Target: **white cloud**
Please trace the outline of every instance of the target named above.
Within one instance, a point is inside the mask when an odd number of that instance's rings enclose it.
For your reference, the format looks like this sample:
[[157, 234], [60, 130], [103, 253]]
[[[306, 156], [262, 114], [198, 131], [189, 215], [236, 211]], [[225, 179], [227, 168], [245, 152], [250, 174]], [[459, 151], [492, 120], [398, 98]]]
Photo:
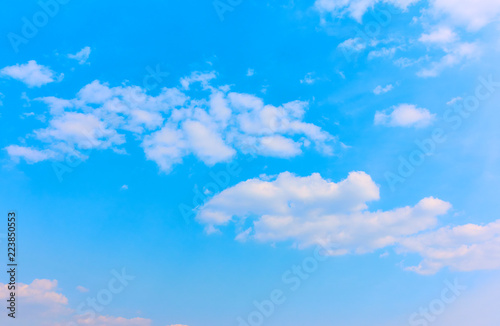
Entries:
[[254, 75], [255, 73], [254, 69], [248, 68], [246, 75], [247, 76], [249, 77]]
[[324, 179], [317, 173], [307, 177], [299, 177], [285, 171], [270, 181], [267, 177], [247, 180], [221, 192], [208, 201], [198, 212], [197, 219], [200, 223], [221, 227], [231, 222], [241, 229], [238, 239], [253, 239], [263, 242], [271, 242], [288, 241], [301, 248], [317, 245], [334, 248], [330, 254], [366, 253], [395, 244], [398, 238], [414, 234], [435, 226], [439, 215], [445, 214], [451, 206], [447, 203], [431, 197], [423, 199], [413, 207], [408, 206], [387, 211], [368, 211], [368, 202], [379, 200], [379, 188], [365, 172], [351, 172], [346, 179], [336, 183]]
[[167, 173], [171, 171], [173, 165], [181, 163], [183, 157], [189, 153], [188, 149], [188, 145], [181, 130], [178, 130], [176, 126], [166, 125], [159, 131], [145, 137], [142, 145], [144, 149], [147, 159], [154, 161], [158, 164], [161, 170]]
[[74, 106], [72, 102], [68, 100], [61, 99], [51, 96], [47, 97], [37, 98], [34, 100], [40, 101], [48, 105], [50, 109], [50, 113], [54, 115], [60, 114], [60, 113], [64, 112], [64, 109], [73, 107]]
[[376, 87], [373, 91], [374, 94], [378, 95], [386, 93], [392, 90], [393, 89], [393, 85], [391, 84], [389, 84], [384, 87], [380, 85]]
[[208, 165], [213, 165], [216, 163], [230, 160], [236, 153], [234, 149], [226, 145], [220, 134], [215, 130], [199, 121], [187, 120], [182, 125], [187, 140], [190, 144], [195, 155]]
[[195, 72], [189, 76], [181, 79], [179, 87], [162, 89], [157, 96], [150, 96], [143, 88], [135, 86], [112, 87], [97, 80], [83, 87], [72, 100], [62, 99], [51, 96], [36, 98], [50, 107], [48, 126], [34, 131], [35, 139], [43, 144], [42, 150], [24, 150], [24, 155], [15, 152], [18, 148], [12, 147], [10, 153], [34, 162], [50, 158], [63, 159], [70, 155], [86, 159], [88, 154], [82, 151], [90, 149], [111, 149], [119, 153], [123, 152], [126, 143], [125, 132], [131, 132], [141, 143], [147, 159], [155, 161], [164, 172], [170, 172], [174, 164], [181, 164], [185, 156], [193, 155], [208, 165], [231, 160], [238, 152], [285, 158], [300, 155], [304, 148], [314, 148], [324, 154], [331, 155], [336, 138], [315, 125], [303, 121], [309, 102], [293, 101], [276, 106], [264, 103], [263, 99], [251, 94], [232, 92], [228, 86], [216, 87], [212, 85], [216, 74]]
[[458, 65], [464, 61], [468, 61], [473, 60], [479, 58], [481, 54], [481, 50], [477, 43], [465, 43], [458, 43], [448, 48], [448, 47], [442, 48], [447, 54], [440, 59], [439, 61], [433, 62], [429, 68], [425, 68], [419, 71], [417, 74], [420, 77], [435, 77], [439, 75], [442, 71], [448, 68]]
[[100, 104], [104, 103], [113, 96], [113, 89], [110, 89], [108, 85], [100, 83], [97, 79], [91, 83], [85, 86], [79, 91], [78, 96], [80, 99], [87, 103]]
[[55, 145], [62, 143], [70, 150], [83, 149], [83, 150], [96, 148], [101, 149], [105, 149], [125, 143], [124, 135], [119, 134], [113, 129], [103, 120], [92, 114], [70, 112], [66, 112], [61, 115], [50, 120], [49, 127], [44, 129], [40, 129], [35, 131], [37, 138], [45, 142]]
[[[18, 283], [17, 296], [25, 299], [26, 302], [33, 303], [43, 304], [48, 306], [53, 305], [53, 306], [64, 305], [68, 304], [68, 299], [63, 295], [56, 292], [56, 290], [58, 283], [56, 280], [36, 279], [30, 284]], [[0, 299], [4, 299], [9, 298], [11, 292], [8, 288], [8, 284], [4, 284], [0, 283]]]
[[344, 41], [338, 45], [338, 48], [344, 50], [344, 51], [359, 52], [365, 49], [366, 45], [361, 38], [351, 38]]
[[20, 146], [16, 145], [9, 145], [5, 149], [9, 155], [14, 161], [18, 162], [20, 158], [24, 159], [26, 162], [31, 164], [46, 160], [55, 157], [55, 153], [49, 150], [38, 150], [33, 148]]
[[423, 43], [440, 44], [454, 43], [457, 39], [457, 34], [452, 30], [448, 27], [442, 26], [428, 34], [422, 34], [420, 38], [418, 40]]
[[287, 158], [296, 156], [302, 153], [301, 148], [301, 143], [296, 142], [289, 138], [284, 137], [280, 135], [276, 135], [272, 136], [265, 136], [260, 139], [258, 146], [258, 152], [264, 155], [270, 156]]
[[56, 73], [51, 70], [47, 67], [40, 65], [34, 60], [30, 60], [27, 64], [17, 64], [13, 66], [9, 66], [4, 68], [0, 70], [0, 75], [7, 76], [20, 81], [24, 83], [29, 87], [38, 87], [52, 82], [56, 79], [60, 79], [62, 75], [56, 77]]
[[456, 271], [465, 271], [495, 269], [500, 269], [500, 219], [484, 226], [469, 224], [453, 227], [445, 227], [401, 240], [400, 243], [400, 251], [404, 252], [417, 253], [423, 257], [423, 261], [417, 266], [410, 267], [408, 269], [424, 274], [432, 274], [444, 267], [447, 266]]
[[431, 114], [428, 110], [423, 108], [419, 108], [412, 104], [401, 104], [388, 110], [381, 111], [377, 111], [375, 115], [374, 121], [375, 125], [384, 125], [396, 127], [423, 127], [427, 126], [432, 123], [435, 118], [435, 114]]
[[[16, 287], [16, 301], [22, 302], [25, 311], [29, 311], [29, 314], [18, 314], [16, 317], [16, 323], [20, 326], [41, 325], [45, 326], [54, 325], [54, 322], [59, 321], [59, 317], [64, 316], [68, 316], [72, 314], [72, 310], [68, 306], [68, 301], [67, 297], [57, 291], [58, 283], [56, 280], [36, 279], [30, 284], [18, 283]], [[0, 301], [5, 302], [9, 298], [11, 292], [8, 288], [8, 284], [0, 283]], [[3, 325], [2, 319], [10, 319], [7, 315], [7, 309], [6, 312], [0, 316], [0, 321]]]
[[455, 271], [496, 270], [500, 269], [500, 219], [483, 226], [470, 224], [453, 227], [449, 226], [438, 228], [438, 217], [447, 213], [452, 205], [437, 198], [429, 197], [420, 200], [416, 205], [384, 210], [369, 211], [367, 204], [380, 199], [379, 188], [365, 172], [351, 172], [346, 179], [336, 183], [323, 178], [316, 173], [306, 177], [300, 177], [285, 171], [277, 176], [262, 176], [239, 183], [215, 195], [197, 211], [197, 220], [212, 230], [221, 230], [229, 224], [234, 224], [237, 234], [234, 240], [241, 241], [251, 240], [270, 243], [283, 242], [290, 243], [300, 249], [316, 245], [327, 247], [331, 255], [358, 254], [368, 253], [391, 246], [395, 247], [398, 254], [416, 253], [423, 259], [417, 266], [407, 267], [406, 269], [423, 274], [433, 274], [446, 267]]
[[452, 21], [457, 24], [465, 26], [472, 30], [477, 30], [492, 22], [500, 20], [500, 2], [497, 0], [431, 0], [431, 7], [435, 14], [440, 13], [450, 17]]
[[79, 63], [81, 65], [86, 63], [89, 57], [91, 52], [91, 48], [87, 46], [75, 54], [68, 54], [68, 58], [77, 60]]

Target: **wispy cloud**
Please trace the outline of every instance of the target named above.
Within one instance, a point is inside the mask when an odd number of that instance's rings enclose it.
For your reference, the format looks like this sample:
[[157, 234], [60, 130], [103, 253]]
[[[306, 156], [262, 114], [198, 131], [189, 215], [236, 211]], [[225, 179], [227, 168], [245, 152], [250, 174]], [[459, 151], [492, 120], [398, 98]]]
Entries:
[[91, 52], [91, 48], [87, 46], [85, 47], [75, 54], [68, 54], [68, 58], [73, 59], [78, 61], [80, 65], [85, 64], [87, 61], [89, 57]]

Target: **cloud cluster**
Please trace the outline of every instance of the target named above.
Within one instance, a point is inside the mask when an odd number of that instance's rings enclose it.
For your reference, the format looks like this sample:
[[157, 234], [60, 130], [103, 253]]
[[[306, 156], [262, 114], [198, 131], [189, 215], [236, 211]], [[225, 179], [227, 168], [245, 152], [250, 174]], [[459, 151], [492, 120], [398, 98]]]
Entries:
[[451, 206], [447, 203], [431, 197], [423, 199], [415, 205], [387, 211], [367, 211], [368, 203], [379, 199], [379, 188], [365, 172], [351, 172], [346, 179], [336, 183], [324, 179], [317, 173], [307, 177], [300, 177], [285, 171], [270, 181], [253, 179], [242, 182], [216, 195], [199, 210], [197, 217], [198, 221], [211, 227], [217, 227], [233, 222], [240, 226], [242, 233], [258, 241], [269, 242], [290, 241], [300, 248], [308, 247], [316, 244], [335, 248], [332, 254], [365, 253], [394, 244], [398, 238], [425, 230], [436, 225], [438, 216], [446, 213]]
[[[472, 30], [477, 30], [487, 25], [500, 19], [500, 3], [496, 0], [430, 0], [428, 12], [434, 17], [444, 16], [454, 24], [464, 26]], [[405, 10], [410, 6], [419, 2], [419, 0], [316, 0], [314, 6], [316, 10], [323, 14], [330, 14], [336, 17], [348, 15], [360, 23], [365, 13], [376, 5], [381, 3], [385, 3], [401, 9]]]
[[454, 270], [465, 271], [488, 269], [500, 269], [500, 220], [484, 226], [470, 224], [461, 226], [436, 228], [438, 224], [438, 217], [447, 213], [451, 207], [450, 203], [431, 197], [424, 198], [415, 205], [383, 210], [369, 211], [368, 203], [379, 199], [379, 189], [370, 176], [363, 172], [351, 172], [346, 179], [336, 183], [323, 178], [316, 173], [306, 177], [300, 177], [285, 171], [275, 177], [264, 176], [242, 182], [214, 196], [198, 210], [197, 220], [207, 226], [207, 230], [220, 229], [232, 222], [237, 230], [236, 240], [243, 241], [251, 239], [262, 242], [282, 242], [291, 243], [294, 247], [303, 248], [319, 245], [329, 248], [331, 255], [358, 254], [367, 253], [393, 245], [399, 253], [418, 253], [423, 259], [419, 265], [407, 269], [423, 274], [433, 274], [445, 266]]
[[419, 39], [420, 42], [425, 43], [430, 43], [445, 44], [453, 42], [457, 40], [457, 35], [453, 30], [448, 27], [444, 26], [442, 26], [434, 30], [427, 34], [423, 33]]
[[173, 165], [181, 163], [184, 157], [192, 154], [208, 165], [231, 160], [238, 152], [283, 158], [300, 155], [304, 149], [313, 147], [325, 155], [332, 155], [335, 138], [314, 124], [305, 122], [304, 118], [308, 103], [296, 100], [277, 106], [264, 103], [263, 99], [250, 94], [231, 91], [229, 86], [216, 87], [211, 85], [216, 78], [215, 72], [205, 73], [195, 72], [181, 79], [179, 87], [163, 88], [157, 96], [148, 95], [146, 89], [136, 86], [124, 86], [112, 87], [99, 81], [95, 81], [83, 87], [74, 99], [63, 99], [51, 96], [36, 99], [50, 107], [48, 127], [33, 131], [34, 138], [44, 144], [42, 148], [12, 145], [5, 148], [14, 159], [24, 158], [29, 164], [52, 158], [61, 160], [70, 155], [85, 159], [89, 149], [112, 149], [119, 153], [124, 152], [127, 132], [140, 141], [147, 158], [156, 162], [164, 173], [171, 171]]
[[[58, 283], [56, 280], [36, 279], [30, 284], [17, 283], [16, 298], [22, 302], [25, 313], [17, 316], [16, 321], [18, 326], [30, 326], [34, 325], [47, 326], [151, 326], [152, 320], [138, 317], [132, 318], [117, 317], [102, 315], [89, 316], [89, 314], [85, 315], [78, 315], [69, 305], [67, 297], [58, 291]], [[10, 291], [7, 284], [0, 283], [0, 298], [3, 302], [10, 297]], [[0, 324], [5, 319], [10, 318], [6, 313], [0, 315]]]

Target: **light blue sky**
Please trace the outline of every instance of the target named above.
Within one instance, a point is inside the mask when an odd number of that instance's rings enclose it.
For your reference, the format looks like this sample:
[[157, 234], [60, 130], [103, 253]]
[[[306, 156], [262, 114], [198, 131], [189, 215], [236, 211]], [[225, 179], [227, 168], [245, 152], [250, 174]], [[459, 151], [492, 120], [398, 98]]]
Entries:
[[[281, 290], [286, 298], [258, 325], [344, 325], [471, 325], [497, 325], [498, 317], [488, 303], [498, 302], [500, 258], [500, 230], [498, 212], [500, 92], [499, 31], [500, 6], [496, 0], [370, 1], [189, 1], [105, 2], [72, 0], [50, 8], [52, 15], [45, 14], [39, 3], [8, 3], [0, 15], [0, 208], [19, 212], [19, 282], [29, 285], [20, 296], [18, 325], [83, 325], [85, 320], [78, 312], [93, 312], [86, 325], [143, 325], [238, 326], [238, 317], [248, 320], [256, 310], [253, 301], [269, 300], [272, 291]], [[101, 296], [122, 269], [135, 277], [99, 311], [88, 308], [87, 299]], [[442, 293], [456, 280], [467, 287], [440, 312], [424, 318], [419, 309], [442, 301]], [[319, 263], [294, 292], [286, 275], [294, 266], [313, 261]], [[313, 254], [319, 244], [329, 249], [325, 262]], [[427, 155], [420, 154], [418, 144], [429, 146]], [[214, 189], [214, 174], [222, 178]], [[204, 205], [192, 205], [202, 196]], [[400, 173], [404, 164], [410, 173]]]

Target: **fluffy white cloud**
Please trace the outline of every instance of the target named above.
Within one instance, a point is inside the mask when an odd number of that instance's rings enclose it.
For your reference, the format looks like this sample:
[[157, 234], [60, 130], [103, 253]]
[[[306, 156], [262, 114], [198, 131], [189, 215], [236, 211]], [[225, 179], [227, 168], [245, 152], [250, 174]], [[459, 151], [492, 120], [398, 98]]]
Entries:
[[374, 94], [378, 95], [386, 93], [392, 90], [393, 89], [393, 85], [391, 84], [389, 84], [384, 87], [380, 85], [376, 87], [373, 91]]
[[411, 235], [435, 226], [439, 215], [445, 214], [452, 205], [431, 197], [423, 199], [413, 207], [409, 206], [386, 211], [368, 211], [368, 203], [379, 199], [379, 188], [365, 172], [351, 172], [346, 179], [336, 183], [323, 179], [318, 173], [307, 177], [299, 177], [287, 171], [270, 180], [266, 177], [247, 180], [217, 194], [201, 207], [197, 215], [198, 221], [211, 227], [220, 227], [232, 222], [241, 229], [237, 239], [253, 239], [264, 242], [288, 241], [300, 248], [317, 245], [333, 248], [330, 253], [334, 255], [346, 254], [351, 252], [364, 253], [395, 244], [398, 238]]
[[[59, 321], [63, 318], [72, 314], [72, 310], [68, 306], [68, 301], [67, 297], [57, 291], [58, 282], [56, 280], [36, 279], [30, 284], [18, 283], [16, 287], [16, 301], [22, 302], [23, 308], [30, 312], [29, 314], [23, 314], [17, 315], [16, 322], [19, 326], [42, 325], [54, 325], [54, 323]], [[8, 288], [9, 284], [0, 283], [0, 300], [4, 303], [10, 296], [10, 291]], [[11, 319], [7, 315], [7, 309], [0, 317], [0, 323], [7, 323], [7, 319]]]
[[182, 78], [181, 78], [180, 82], [183, 88], [187, 90], [188, 90], [191, 84], [196, 83], [201, 83], [204, 88], [208, 87], [210, 81], [216, 78], [216, 76], [215, 72], [206, 73], [200, 72], [193, 72], [190, 76]]
[[457, 40], [457, 34], [452, 30], [448, 27], [443, 26], [427, 34], [422, 34], [420, 38], [419, 39], [420, 42], [425, 43], [431, 43], [444, 44], [451, 43]]
[[[30, 284], [19, 283], [17, 289], [17, 296], [24, 298], [26, 302], [57, 306], [60, 305], [65, 305], [68, 303], [68, 299], [63, 295], [56, 292], [56, 290], [58, 283], [56, 280], [36, 279]], [[0, 299], [5, 299], [9, 298], [11, 292], [8, 288], [8, 284], [0, 284]]]
[[417, 253], [424, 258], [419, 265], [408, 268], [408, 269], [424, 274], [433, 274], [445, 266], [449, 266], [452, 270], [463, 271], [495, 269], [500, 269], [500, 219], [484, 226], [469, 224], [453, 227], [445, 227], [401, 240], [400, 243], [400, 251], [405, 252]]
[[419, 108], [414, 105], [410, 104], [402, 104], [392, 108], [388, 110], [381, 111], [377, 111], [375, 115], [374, 122], [377, 125], [397, 126], [402, 127], [424, 127], [429, 125], [435, 118], [435, 114], [431, 114], [428, 110], [423, 108]]
[[68, 58], [77, 60], [80, 63], [78, 64], [82, 64], [86, 63], [89, 57], [91, 52], [91, 48], [87, 46], [85, 47], [75, 54], [68, 54]]
[[[277, 106], [264, 103], [263, 99], [251, 94], [232, 92], [228, 86], [215, 87], [211, 84], [216, 77], [215, 72], [207, 73], [194, 72], [189, 76], [181, 79], [179, 87], [162, 89], [158, 95], [150, 96], [143, 88], [135, 86], [112, 87], [99, 81], [95, 81], [83, 87], [74, 99], [62, 99], [51, 96], [36, 98], [50, 108], [49, 126], [33, 131], [34, 136], [44, 148], [10, 146], [6, 149], [13, 158], [23, 158], [32, 163], [51, 158], [62, 159], [71, 155], [84, 159], [88, 157], [82, 151], [92, 149], [111, 149], [119, 153], [125, 152], [126, 133], [131, 133], [140, 141], [147, 158], [156, 162], [165, 173], [171, 171], [173, 165], [181, 163], [186, 156], [193, 155], [208, 165], [231, 160], [238, 152], [285, 158], [300, 155], [304, 148], [312, 147], [326, 155], [332, 154], [336, 138], [315, 125], [303, 121], [308, 103], [303, 101], [293, 101]], [[193, 97], [189, 96], [190, 92], [195, 93]]]
[[46, 84], [53, 82], [57, 78], [61, 78], [63, 75], [57, 76], [52, 70], [45, 66], [37, 64], [36, 60], [31, 60], [25, 64], [17, 64], [13, 66], [9, 66], [4, 68], [0, 70], [0, 75], [7, 76], [20, 81], [24, 83], [30, 87], [39, 87]]
[[236, 153], [234, 149], [226, 145], [220, 134], [214, 128], [210, 128], [210, 126], [206, 125], [199, 121], [188, 120], [182, 123], [182, 127], [185, 133], [185, 135], [194, 153], [203, 161], [209, 165], [212, 165], [219, 162], [229, 161]]
[[365, 172], [351, 172], [347, 178], [337, 183], [324, 179], [318, 173], [307, 177], [300, 177], [287, 172], [274, 177], [263, 176], [242, 182], [214, 196], [198, 210], [197, 220], [213, 231], [222, 228], [232, 222], [237, 228], [236, 240], [243, 241], [251, 239], [262, 242], [288, 242], [299, 248], [320, 245], [330, 249], [330, 255], [341, 255], [351, 253], [363, 254], [394, 245], [398, 253], [416, 253], [422, 257], [420, 264], [406, 269], [423, 274], [433, 274], [445, 267], [458, 271], [500, 269], [500, 220], [482, 226], [471, 224], [453, 227], [443, 227], [436, 229], [439, 216], [447, 213], [452, 205], [434, 197], [424, 198], [415, 205], [384, 211], [380, 210], [372, 211], [368, 210], [368, 203], [379, 199], [379, 188]]

